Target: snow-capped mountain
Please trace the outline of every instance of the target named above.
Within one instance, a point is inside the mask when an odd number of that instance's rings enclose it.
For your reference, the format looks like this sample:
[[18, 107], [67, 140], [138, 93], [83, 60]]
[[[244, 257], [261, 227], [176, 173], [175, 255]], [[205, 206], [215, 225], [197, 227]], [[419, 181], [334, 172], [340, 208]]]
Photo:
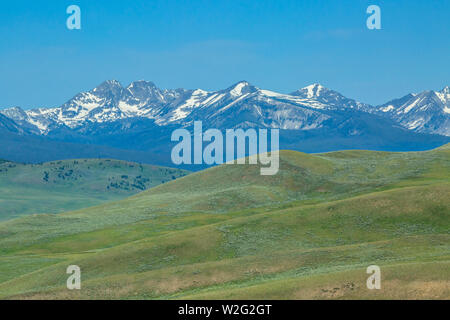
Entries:
[[219, 91], [206, 94], [203, 100], [199, 102], [196, 108], [182, 120], [185, 124], [189, 124], [196, 120], [202, 120], [208, 127], [227, 128], [238, 128], [259, 127], [308, 130], [322, 127], [324, 121], [329, 119], [330, 115], [325, 114], [316, 109], [315, 105], [309, 104], [303, 99], [266, 90], [262, 90], [252, 85], [245, 81], [241, 81], [230, 87], [224, 90]]
[[179, 89], [173, 90], [163, 90], [156, 87], [152, 82], [142, 81], [133, 82], [125, 88], [121, 86], [119, 82], [112, 80], [103, 83], [92, 90], [78, 94], [60, 107], [52, 108], [40, 108], [25, 111], [17, 107], [0, 111], [4, 114], [22, 125], [27, 124], [44, 134], [48, 134], [53, 130], [63, 127], [75, 129], [90, 123], [105, 123], [130, 118], [146, 118], [155, 120], [156, 124], [162, 126], [171, 124], [188, 125], [197, 120], [204, 120], [211, 126], [222, 126], [227, 124], [233, 127], [273, 127], [285, 129], [301, 129], [305, 130], [320, 127], [322, 122], [330, 118], [329, 115], [321, 113], [319, 109], [326, 109], [326, 104], [314, 99], [282, 94], [266, 90], [262, 90], [244, 81], [239, 82], [227, 89], [215, 92], [208, 92], [200, 89], [194, 90]]
[[417, 132], [439, 134], [441, 135], [450, 136], [450, 88], [447, 86], [440, 91], [427, 91], [417, 94], [409, 94], [399, 99], [395, 99], [377, 107], [377, 112], [392, 119], [406, 128]]
[[[171, 151], [174, 144], [171, 140], [172, 131], [180, 126], [190, 129], [194, 121], [201, 120], [204, 128], [217, 128], [222, 130], [232, 128], [280, 128], [280, 148], [308, 152], [322, 152], [346, 149], [364, 149], [394, 151], [425, 150], [440, 146], [450, 141], [449, 119], [449, 91], [448, 86], [439, 92], [429, 91], [419, 94], [412, 94], [378, 107], [371, 106], [345, 97], [337, 92], [315, 84], [300, 89], [290, 94], [284, 94], [259, 88], [245, 81], [241, 81], [223, 90], [215, 91], [176, 89], [161, 89], [149, 81], [136, 81], [124, 87], [117, 81], [112, 80], [104, 82], [92, 90], [78, 94], [59, 107], [24, 110], [18, 107], [0, 110], [0, 158], [26, 162], [36, 162], [87, 157], [112, 158], [171, 166]], [[441, 135], [430, 135], [425, 133], [438, 133]], [[196, 166], [187, 169], [199, 170]]]
[[[205, 126], [220, 128], [238, 128], [258, 127], [277, 128], [289, 130], [312, 130], [334, 125], [338, 126], [335, 120], [340, 117], [342, 121], [350, 119], [355, 111], [381, 116], [394, 121], [408, 130], [450, 136], [450, 123], [449, 87], [439, 91], [428, 91], [418, 94], [412, 94], [376, 107], [347, 98], [337, 92], [316, 84], [302, 88], [290, 94], [284, 94], [258, 88], [245, 81], [241, 81], [223, 90], [211, 92], [199, 89], [194, 90], [180, 89], [160, 89], [154, 83], [147, 81], [134, 81], [125, 88], [117, 81], [109, 79], [90, 91], [80, 93], [59, 107], [51, 108], [39, 108], [25, 111], [17, 107], [0, 111], [4, 115], [31, 132], [47, 135], [62, 129], [81, 131], [88, 126], [95, 124], [107, 125], [121, 120], [146, 119], [153, 120], [155, 125], [162, 127], [171, 125], [190, 126], [195, 120], [202, 120]], [[357, 134], [357, 129], [348, 131]]]
[[370, 112], [374, 108], [371, 106], [345, 97], [339, 93], [335, 91], [326, 88], [319, 84], [315, 83], [291, 93], [291, 95], [304, 99], [304, 102], [317, 107], [321, 109], [336, 110], [348, 110], [352, 109], [366, 112]]
[[17, 133], [23, 133], [23, 129], [18, 125], [14, 121], [2, 114], [0, 114], [0, 132], [3, 131], [5, 131]]
[[104, 82], [97, 87], [87, 92], [80, 93], [59, 107], [53, 108], [39, 108], [25, 111], [17, 107], [0, 111], [2, 113], [19, 123], [26, 122], [36, 128], [43, 134], [47, 134], [53, 130], [64, 126], [74, 129], [85, 125], [89, 123], [99, 123], [116, 121], [120, 119], [140, 117], [151, 118], [155, 118], [161, 111], [163, 107], [172, 103], [189, 94], [189, 90], [180, 89], [176, 90], [162, 90], [156, 87], [152, 82], [142, 81], [137, 81], [132, 83], [124, 89], [119, 82], [114, 80]]

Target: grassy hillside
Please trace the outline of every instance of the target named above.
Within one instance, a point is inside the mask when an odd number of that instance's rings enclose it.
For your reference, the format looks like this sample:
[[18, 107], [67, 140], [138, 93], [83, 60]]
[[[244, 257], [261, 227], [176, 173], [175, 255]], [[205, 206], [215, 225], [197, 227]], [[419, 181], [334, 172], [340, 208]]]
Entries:
[[50, 162], [41, 164], [22, 164], [0, 160], [0, 221], [23, 215], [39, 213], [55, 213], [88, 207], [109, 201], [122, 199], [162, 183], [170, 181], [188, 173], [181, 170], [107, 159], [79, 159]]
[[[29, 216], [0, 223], [0, 298], [139, 298], [239, 298], [375, 298], [450, 298], [450, 148], [441, 148], [427, 152], [399, 153], [348, 151], [311, 155], [288, 151], [281, 152], [280, 173], [274, 176], [260, 176], [258, 166], [242, 165], [224, 165], [193, 174], [156, 187], [123, 200], [77, 211], [55, 215]], [[65, 270], [69, 264], [80, 265], [82, 272], [82, 291], [70, 291], [65, 288], [66, 275]], [[365, 268], [372, 264], [380, 265], [382, 272], [382, 290], [369, 291], [365, 286]]]

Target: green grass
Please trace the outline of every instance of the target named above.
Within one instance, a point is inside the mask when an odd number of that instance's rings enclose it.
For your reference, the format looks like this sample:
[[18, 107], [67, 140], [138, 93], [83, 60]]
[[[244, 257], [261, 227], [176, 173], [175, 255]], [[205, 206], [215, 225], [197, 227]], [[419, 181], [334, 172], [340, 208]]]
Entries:
[[[242, 165], [225, 165], [189, 175], [143, 192], [126, 199], [76, 211], [52, 215], [29, 216], [0, 223], [0, 298], [51, 299], [202, 299], [206, 298], [303, 299], [353, 299], [357, 298], [384, 299], [449, 298], [450, 227], [450, 151], [447, 147], [426, 152], [400, 153], [349, 151], [312, 155], [289, 151], [281, 152], [280, 172], [274, 176], [260, 176], [258, 166]], [[82, 291], [70, 291], [65, 288], [66, 269], [69, 264], [80, 265], [82, 272]], [[382, 272], [382, 290], [372, 291], [367, 289], [365, 268], [372, 264], [380, 265]]]
[[240, 285], [230, 286], [223, 288], [208, 290], [200, 290], [174, 298], [193, 299], [305, 299], [440, 299], [449, 297], [450, 291], [447, 279], [450, 279], [450, 263], [446, 261], [437, 261], [435, 262], [413, 262], [381, 265], [383, 271], [382, 290], [368, 290], [365, 285], [366, 277], [365, 266], [357, 268], [344, 270], [323, 270], [323, 273], [287, 276], [279, 279], [273, 279]]
[[147, 189], [187, 174], [187, 172], [182, 170], [107, 159], [80, 159], [72, 160], [57, 161], [40, 164], [24, 164], [0, 161], [0, 221], [24, 215], [43, 213], [56, 213], [84, 208], [110, 201], [122, 199]]

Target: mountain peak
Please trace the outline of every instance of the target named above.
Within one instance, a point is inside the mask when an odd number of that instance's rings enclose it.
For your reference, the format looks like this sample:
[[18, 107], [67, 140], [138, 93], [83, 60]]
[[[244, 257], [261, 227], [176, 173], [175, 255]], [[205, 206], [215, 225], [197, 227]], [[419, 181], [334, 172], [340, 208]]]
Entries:
[[0, 109], [0, 113], [14, 120], [24, 120], [27, 118], [27, 114], [26, 113], [21, 107], [15, 106], [14, 107], [8, 108], [1, 110]]
[[118, 80], [107, 80], [102, 83], [98, 86], [89, 92], [91, 93], [98, 97], [100, 97], [105, 98], [109, 100], [116, 101], [121, 98], [122, 94], [123, 96], [124, 89]]
[[163, 90], [157, 87], [153, 82], [144, 80], [139, 80], [130, 83], [126, 89], [127, 91], [131, 93], [134, 98], [136, 98], [142, 102], [149, 103], [155, 103], [157, 104], [162, 102], [166, 102], [166, 97]]
[[450, 87], [449, 86], [446, 86], [440, 91], [441, 93], [450, 94]]
[[9, 110], [14, 111], [21, 112], [25, 111], [20, 107], [18, 106], [14, 106], [9, 108], [3, 109], [5, 110]]
[[320, 97], [327, 94], [341, 95], [336, 92], [331, 90], [327, 88], [318, 83], [314, 83], [299, 89], [291, 94], [291, 95], [298, 96], [304, 98], [312, 99]]
[[93, 90], [94, 92], [101, 91], [107, 91], [117, 89], [121, 89], [123, 88], [119, 81], [115, 80], [107, 80], [103, 82], [95, 88]]
[[299, 91], [303, 93], [308, 98], [312, 98], [320, 96], [324, 91], [327, 91], [327, 89], [320, 84], [318, 83], [314, 83], [301, 89], [297, 91]]
[[107, 80], [103, 82], [103, 84], [111, 86], [118, 86], [122, 87], [122, 86], [119, 81], [113, 79], [111, 80]]
[[312, 84], [311, 84], [303, 88], [304, 89], [320, 89], [325, 88], [319, 83], [314, 83]]
[[144, 87], [156, 88], [156, 86], [153, 82], [145, 80], [139, 80], [137, 81], [132, 82], [128, 85], [127, 89], [138, 88], [146, 88]]
[[228, 91], [231, 95], [236, 96], [240, 96], [244, 94], [251, 93], [257, 91], [257, 88], [249, 83], [249, 82], [244, 80], [236, 83], [224, 91]]

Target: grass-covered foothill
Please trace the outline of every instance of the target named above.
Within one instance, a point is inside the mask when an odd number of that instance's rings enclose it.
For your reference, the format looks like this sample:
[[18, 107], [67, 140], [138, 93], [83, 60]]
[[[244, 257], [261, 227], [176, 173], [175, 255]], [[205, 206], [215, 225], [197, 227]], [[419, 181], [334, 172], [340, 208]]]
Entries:
[[182, 170], [108, 159], [77, 159], [48, 162], [40, 164], [23, 164], [0, 160], [0, 221], [29, 214], [48, 213], [56, 213], [88, 207], [114, 200], [119, 200], [160, 184], [171, 181], [188, 173]]
[[[450, 147], [445, 147], [425, 152], [397, 153], [366, 151], [344, 151], [312, 155], [290, 151], [280, 152], [280, 172], [273, 176], [261, 176], [258, 165], [223, 165], [188, 175], [121, 200], [70, 212], [21, 217], [0, 223], [0, 298], [5, 299], [320, 299], [450, 299]], [[369, 291], [366, 286], [366, 267], [374, 264], [380, 266], [382, 274], [382, 289]], [[67, 290], [67, 265], [79, 265], [82, 273], [82, 290]]]

